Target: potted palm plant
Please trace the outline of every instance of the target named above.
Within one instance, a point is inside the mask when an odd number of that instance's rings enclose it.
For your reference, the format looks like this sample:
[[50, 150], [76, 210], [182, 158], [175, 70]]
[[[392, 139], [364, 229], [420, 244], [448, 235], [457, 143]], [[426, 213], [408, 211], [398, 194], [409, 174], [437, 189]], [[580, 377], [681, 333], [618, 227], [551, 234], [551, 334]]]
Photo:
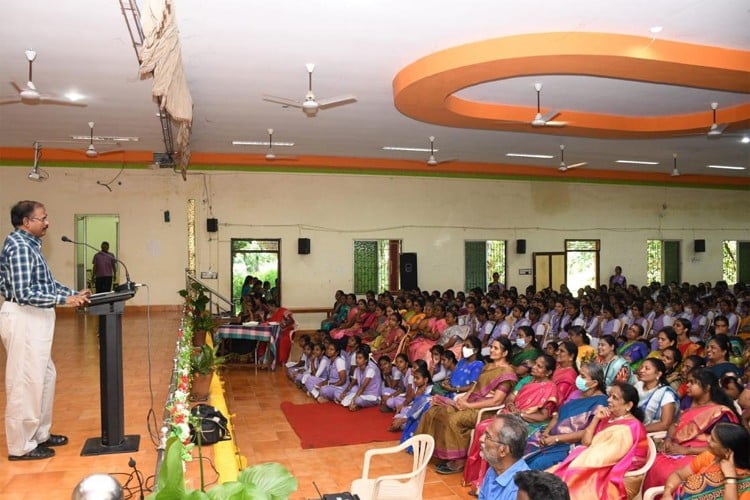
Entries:
[[210, 386], [215, 370], [224, 363], [225, 358], [217, 354], [218, 347], [213, 347], [207, 344], [202, 345], [194, 348], [190, 359], [191, 371], [191, 382], [190, 401], [207, 401], [210, 391]]
[[210, 299], [205, 287], [197, 282], [193, 282], [189, 289], [182, 289], [177, 293], [185, 299], [186, 309], [193, 335], [193, 345], [198, 346], [205, 344], [206, 334], [212, 333], [216, 325], [210, 311], [209, 305]]

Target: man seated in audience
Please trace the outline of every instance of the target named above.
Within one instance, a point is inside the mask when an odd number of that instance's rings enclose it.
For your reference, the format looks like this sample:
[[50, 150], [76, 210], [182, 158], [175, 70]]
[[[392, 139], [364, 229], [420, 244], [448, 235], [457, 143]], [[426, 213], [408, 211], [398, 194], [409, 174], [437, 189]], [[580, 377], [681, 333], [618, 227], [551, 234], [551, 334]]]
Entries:
[[519, 489], [514, 480], [515, 473], [529, 470], [523, 456], [528, 436], [528, 428], [526, 423], [518, 416], [511, 414], [498, 414], [480, 438], [480, 453], [490, 466], [486, 474], [479, 493], [479, 500], [491, 500], [516, 499]]

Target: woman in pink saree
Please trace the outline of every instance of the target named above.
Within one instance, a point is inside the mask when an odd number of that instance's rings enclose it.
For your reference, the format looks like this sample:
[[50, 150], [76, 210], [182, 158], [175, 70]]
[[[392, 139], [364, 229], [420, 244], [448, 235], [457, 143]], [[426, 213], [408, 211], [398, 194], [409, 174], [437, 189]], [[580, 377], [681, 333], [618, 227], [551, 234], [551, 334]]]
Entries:
[[425, 304], [425, 313], [427, 321], [427, 327], [424, 331], [419, 331], [416, 337], [411, 340], [408, 347], [408, 354], [411, 361], [421, 359], [429, 362], [431, 359], [430, 349], [438, 342], [448, 325], [446, 321], [444, 307], [440, 304]]
[[733, 409], [733, 403], [723, 392], [715, 375], [706, 368], [694, 368], [687, 376], [688, 394], [692, 399], [692, 405], [681, 413], [676, 423], [667, 433], [667, 437], [660, 446], [654, 466], [648, 471], [644, 484], [644, 491], [649, 488], [664, 485], [666, 480], [671, 473], [689, 464], [696, 455], [708, 450], [708, 439], [714, 427], [720, 422], [737, 423], [739, 419]]
[[548, 470], [562, 479], [568, 486], [571, 498], [584, 500], [619, 499], [628, 498], [625, 483], [625, 472], [644, 466], [648, 453], [647, 431], [641, 421], [643, 415], [638, 406], [638, 393], [631, 385], [619, 382], [615, 382], [610, 391], [607, 408], [598, 408], [582, 439], [582, 445], [573, 449], [564, 461]]
[[[558, 388], [551, 378], [555, 370], [556, 362], [551, 356], [544, 354], [537, 358], [531, 368], [532, 381], [524, 385], [518, 393], [508, 395], [505, 400], [505, 407], [497, 413], [511, 413], [519, 415], [528, 425], [530, 435], [547, 422], [558, 407]], [[488, 468], [488, 463], [479, 455], [480, 447], [479, 438], [491, 424], [494, 416], [488, 412], [487, 418], [475, 426], [474, 439], [470, 446], [464, 472], [464, 484], [471, 483], [478, 492]]]

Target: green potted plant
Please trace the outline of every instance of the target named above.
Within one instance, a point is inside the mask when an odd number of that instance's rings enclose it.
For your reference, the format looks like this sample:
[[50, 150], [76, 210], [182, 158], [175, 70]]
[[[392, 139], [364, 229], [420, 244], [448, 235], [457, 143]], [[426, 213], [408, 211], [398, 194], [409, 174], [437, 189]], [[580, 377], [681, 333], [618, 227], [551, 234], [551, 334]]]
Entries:
[[177, 293], [184, 298], [187, 307], [186, 314], [188, 315], [193, 336], [193, 345], [198, 346], [205, 344], [206, 333], [212, 333], [216, 325], [210, 311], [210, 298], [205, 287], [197, 282], [193, 282], [189, 289], [182, 289]]
[[210, 392], [210, 386], [215, 369], [224, 363], [225, 357], [217, 355], [218, 347], [212, 347], [207, 344], [202, 345], [194, 348], [190, 359], [191, 375], [191, 386], [190, 399], [193, 401], [203, 401], [207, 400]]

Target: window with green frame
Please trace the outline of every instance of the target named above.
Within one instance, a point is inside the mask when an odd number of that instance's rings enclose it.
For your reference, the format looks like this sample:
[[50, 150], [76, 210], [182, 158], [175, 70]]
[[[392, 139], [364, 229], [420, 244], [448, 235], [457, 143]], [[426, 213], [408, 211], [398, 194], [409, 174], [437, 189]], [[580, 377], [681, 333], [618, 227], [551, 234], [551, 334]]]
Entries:
[[401, 245], [401, 240], [384, 240], [354, 240], [354, 293], [363, 294], [369, 291], [381, 292], [385, 290], [397, 290], [399, 286], [399, 256]]
[[566, 284], [569, 289], [574, 292], [581, 288], [588, 286], [596, 288], [599, 282], [599, 262], [600, 240], [575, 240], [565, 239], [566, 259]]
[[501, 283], [506, 283], [506, 252], [507, 242], [504, 240], [481, 240], [479, 241], [465, 241], [465, 281], [464, 290], [468, 291], [474, 288], [478, 287], [485, 291], [494, 272], [499, 273]]
[[739, 283], [750, 283], [750, 242], [745, 241], [725, 240], [722, 245], [722, 254], [723, 280], [730, 284]]

